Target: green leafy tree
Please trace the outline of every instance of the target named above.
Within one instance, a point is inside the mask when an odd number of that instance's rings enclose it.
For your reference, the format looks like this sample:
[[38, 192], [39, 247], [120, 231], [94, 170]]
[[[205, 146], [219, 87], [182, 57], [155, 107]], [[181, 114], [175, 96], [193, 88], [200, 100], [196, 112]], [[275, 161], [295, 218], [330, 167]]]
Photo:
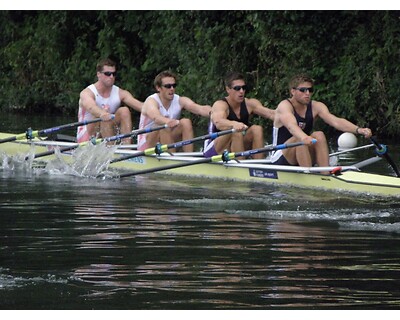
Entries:
[[[142, 101], [154, 91], [153, 80], [156, 74], [168, 68], [179, 75], [178, 94], [189, 96], [200, 103], [211, 104], [225, 94], [222, 79], [229, 70], [243, 71], [251, 88], [246, 95], [258, 98], [266, 105], [273, 108], [288, 95], [287, 81], [295, 73], [307, 73], [317, 81], [314, 98], [325, 102], [333, 112], [362, 125], [368, 125], [381, 135], [393, 137], [400, 133], [400, 116], [398, 90], [400, 83], [399, 61], [400, 49], [399, 13], [394, 11], [239, 11], [0, 11], [0, 25], [2, 32], [0, 39], [1, 74], [0, 85], [3, 93], [0, 97], [2, 110], [76, 114], [80, 91], [95, 80], [95, 65], [100, 58], [111, 57], [119, 64], [117, 84], [129, 90]], [[272, 123], [263, 119], [256, 119], [269, 131]], [[204, 126], [207, 120], [195, 118], [200, 126]]]

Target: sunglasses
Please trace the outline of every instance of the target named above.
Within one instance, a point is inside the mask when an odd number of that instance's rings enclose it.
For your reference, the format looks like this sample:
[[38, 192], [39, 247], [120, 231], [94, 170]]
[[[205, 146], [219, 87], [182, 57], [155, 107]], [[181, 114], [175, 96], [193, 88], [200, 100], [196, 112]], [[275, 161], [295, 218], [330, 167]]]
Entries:
[[112, 75], [114, 77], [116, 77], [117, 72], [113, 72], [108, 71], [104, 72], [100, 72], [103, 73], [105, 76], [110, 77]]
[[309, 93], [313, 93], [314, 90], [313, 87], [294, 87], [293, 89], [299, 90], [300, 92], [304, 93], [308, 91]]
[[163, 87], [168, 89], [175, 88], [177, 87], [177, 83], [172, 83], [174, 84], [166, 84], [160, 85]]
[[239, 86], [235, 86], [231, 88], [236, 91], [240, 91], [242, 88], [244, 92], [245, 91], [247, 90], [247, 86], [245, 85], [241, 86], [237, 85]]

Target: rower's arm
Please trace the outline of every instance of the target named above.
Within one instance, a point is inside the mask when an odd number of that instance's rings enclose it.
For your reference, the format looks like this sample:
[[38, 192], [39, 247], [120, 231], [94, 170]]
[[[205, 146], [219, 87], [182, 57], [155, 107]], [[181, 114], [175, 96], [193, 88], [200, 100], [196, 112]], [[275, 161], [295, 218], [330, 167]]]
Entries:
[[211, 106], [209, 105], [200, 105], [194, 102], [194, 101], [187, 97], [180, 97], [179, 101], [182, 108], [194, 114], [209, 118], [210, 116], [211, 110]]
[[260, 101], [256, 99], [252, 98], [248, 99], [246, 99], [246, 105], [248, 105], [249, 106], [252, 113], [256, 114], [272, 121], [274, 120], [275, 114], [275, 110], [269, 108], [262, 105]]
[[248, 127], [244, 123], [236, 121], [229, 120], [228, 117], [228, 113], [229, 113], [227, 104], [222, 101], [218, 101], [213, 104], [211, 115], [211, 119], [218, 130], [225, 130], [234, 129], [237, 131], [243, 131], [247, 129]]
[[159, 110], [159, 108], [158, 104], [154, 98], [148, 97], [150, 98], [147, 98], [143, 105], [142, 109], [142, 113], [143, 115], [148, 117], [157, 124], [160, 125], [168, 124], [168, 127], [172, 128], [178, 125], [179, 124], [179, 120], [175, 119], [173, 119], [163, 116]]
[[133, 97], [133, 96], [130, 92], [126, 90], [120, 89], [120, 98], [122, 103], [135, 110], [139, 112], [143, 111], [142, 110], [143, 102], [140, 101]]
[[91, 114], [92, 114], [94, 118], [100, 118], [103, 120], [110, 120], [112, 115], [102, 108], [98, 106], [97, 106], [94, 95], [90, 90], [86, 88], [80, 94], [79, 104], [80, 106]]
[[293, 113], [293, 108], [290, 103], [285, 100], [278, 105], [276, 111], [274, 123], [274, 126], [278, 128], [284, 126], [285, 126], [292, 136], [296, 137], [300, 141], [307, 141], [311, 139], [299, 126]]
[[[317, 115], [326, 123], [331, 126], [340, 131], [346, 132], [350, 132], [356, 134], [362, 134], [368, 138], [372, 135], [370, 133], [371, 131], [367, 128], [360, 128], [348, 120], [347, 119], [338, 117], [330, 112], [328, 108], [324, 103], [315, 101], [312, 107], [317, 111]], [[360, 132], [360, 130], [361, 129], [364, 131]]]

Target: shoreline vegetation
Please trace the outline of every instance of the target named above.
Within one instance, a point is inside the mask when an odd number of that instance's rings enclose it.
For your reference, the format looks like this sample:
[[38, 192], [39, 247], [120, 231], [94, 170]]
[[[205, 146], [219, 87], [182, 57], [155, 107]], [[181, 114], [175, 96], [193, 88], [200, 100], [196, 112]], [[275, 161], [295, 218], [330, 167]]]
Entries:
[[[133, 93], [141, 101], [154, 91], [152, 83], [155, 75], [162, 70], [171, 69], [179, 75], [177, 93], [191, 97], [200, 103], [209, 104], [224, 96], [222, 78], [229, 70], [238, 70], [246, 75], [249, 88], [247, 97], [255, 97], [271, 108], [288, 95], [287, 81], [294, 73], [305, 72], [316, 80], [316, 90], [313, 98], [329, 105], [331, 111], [360, 125], [370, 127], [382, 137], [393, 138], [400, 134], [400, 104], [398, 91], [400, 87], [400, 13], [396, 11], [147, 11], [51, 11], [0, 11], [0, 25], [2, 32], [0, 49], [1, 67], [1, 84], [0, 109], [4, 112], [31, 114], [43, 113], [76, 115], [79, 92], [95, 80], [95, 65], [100, 58], [109, 56], [118, 63], [117, 84]], [[255, 120], [269, 130], [273, 124], [262, 119]], [[195, 119], [197, 125], [206, 126], [206, 119]]]

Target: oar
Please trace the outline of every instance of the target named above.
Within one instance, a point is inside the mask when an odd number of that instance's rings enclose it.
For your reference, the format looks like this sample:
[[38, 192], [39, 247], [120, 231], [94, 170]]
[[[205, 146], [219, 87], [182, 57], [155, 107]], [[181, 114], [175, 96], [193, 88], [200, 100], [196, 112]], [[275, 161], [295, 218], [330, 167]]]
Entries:
[[370, 158], [359, 162], [354, 164], [353, 166], [357, 168], [361, 168], [367, 166], [368, 166], [377, 162], [381, 160], [382, 160], [382, 158], [377, 156]]
[[214, 139], [220, 136], [233, 133], [237, 130], [233, 129], [228, 130], [217, 132], [205, 135], [191, 139], [181, 141], [174, 143], [161, 145], [161, 144], [156, 145], [155, 147], [146, 149], [142, 151], [139, 151], [135, 153], [124, 156], [111, 160], [110, 164], [111, 163], [119, 162], [122, 161], [141, 156], [156, 154], [160, 154], [168, 150], [168, 149], [179, 148], [186, 145], [192, 144], [198, 141], [203, 141], [207, 139]]
[[375, 137], [370, 137], [371, 142], [376, 146], [376, 151], [378, 155], [382, 157], [383, 156], [394, 171], [397, 177], [400, 177], [400, 173], [398, 168], [388, 153], [388, 149], [386, 145], [381, 144], [376, 141]]
[[[135, 130], [129, 133], [124, 134], [120, 134], [115, 136], [108, 137], [103, 139], [98, 139], [86, 141], [81, 143], [59, 149], [60, 152], [71, 151], [69, 150], [75, 149], [81, 146], [84, 146], [90, 143], [95, 144], [97, 144], [101, 142], [109, 142], [121, 140], [125, 138], [132, 137], [142, 134], [164, 129], [168, 127], [168, 125], [166, 124], [161, 126]], [[52, 149], [54, 150], [51, 150], [36, 154], [33, 157], [34, 159], [54, 154], [56, 151], [56, 149]], [[25, 159], [26, 160], [30, 159], [28, 155]]]
[[30, 140], [36, 137], [40, 137], [41, 136], [50, 134], [60, 130], [72, 128], [98, 122], [102, 120], [101, 118], [97, 118], [92, 120], [87, 120], [79, 122], [72, 123], [59, 126], [46, 129], [38, 130], [34, 131], [30, 128], [24, 133], [19, 134], [14, 136], [3, 139], [0, 140], [0, 143], [10, 142], [18, 140], [22, 140], [25, 139]]
[[[188, 166], [207, 163], [223, 161], [226, 162], [234, 159], [240, 157], [246, 157], [250, 156], [254, 154], [263, 153], [269, 151], [280, 150], [300, 146], [305, 144], [302, 142], [294, 142], [296, 143], [291, 143], [276, 145], [270, 145], [262, 148], [233, 153], [225, 152], [222, 154], [210, 157], [211, 158], [202, 158], [198, 160], [188, 161], [181, 163], [173, 164], [160, 167], [147, 169], [128, 173], [122, 174], [118, 177], [123, 178], [138, 175], [172, 169]], [[314, 139], [313, 144], [317, 141]]]
[[341, 154], [355, 151], [363, 149], [366, 149], [374, 146], [374, 144], [370, 144], [366, 145], [353, 148], [347, 149], [340, 151], [329, 154], [329, 157], [335, 156]]

